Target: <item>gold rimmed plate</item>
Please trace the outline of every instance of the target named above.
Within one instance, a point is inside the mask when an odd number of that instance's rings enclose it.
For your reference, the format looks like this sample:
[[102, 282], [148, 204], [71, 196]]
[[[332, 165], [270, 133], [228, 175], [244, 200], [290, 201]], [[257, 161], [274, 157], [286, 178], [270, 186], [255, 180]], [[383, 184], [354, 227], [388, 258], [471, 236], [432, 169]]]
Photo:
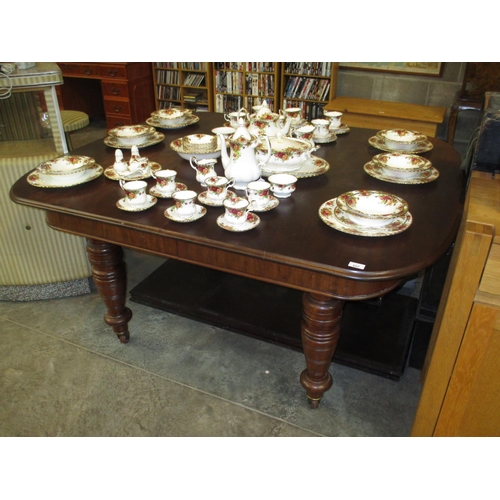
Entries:
[[439, 172], [436, 168], [432, 166], [424, 170], [417, 175], [407, 178], [399, 177], [395, 177], [388, 174], [381, 165], [373, 162], [369, 162], [364, 165], [364, 169], [367, 174], [381, 181], [399, 184], [405, 184], [412, 185], [429, 183], [435, 180], [439, 177]]

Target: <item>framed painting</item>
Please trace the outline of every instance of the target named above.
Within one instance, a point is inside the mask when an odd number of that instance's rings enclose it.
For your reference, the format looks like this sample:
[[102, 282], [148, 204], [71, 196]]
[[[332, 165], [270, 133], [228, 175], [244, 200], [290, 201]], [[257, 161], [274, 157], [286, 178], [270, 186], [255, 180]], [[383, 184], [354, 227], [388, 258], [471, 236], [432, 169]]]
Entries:
[[441, 76], [443, 67], [443, 63], [439, 62], [340, 62], [338, 67], [343, 68], [361, 70], [376, 71], [427, 76]]

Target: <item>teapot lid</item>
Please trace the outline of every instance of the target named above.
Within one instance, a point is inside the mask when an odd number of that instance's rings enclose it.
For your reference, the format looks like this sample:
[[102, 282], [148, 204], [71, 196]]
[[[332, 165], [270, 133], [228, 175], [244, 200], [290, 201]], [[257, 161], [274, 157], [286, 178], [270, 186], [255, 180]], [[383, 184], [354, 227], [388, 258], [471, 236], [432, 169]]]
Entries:
[[[245, 119], [247, 113], [245, 108], [241, 108], [239, 111], [238, 118], [238, 126], [235, 132], [232, 137], [233, 139], [237, 139], [241, 137], [243, 137], [246, 139], [250, 140], [252, 137], [247, 127]], [[245, 116], [242, 116], [243, 111], [245, 114]]]

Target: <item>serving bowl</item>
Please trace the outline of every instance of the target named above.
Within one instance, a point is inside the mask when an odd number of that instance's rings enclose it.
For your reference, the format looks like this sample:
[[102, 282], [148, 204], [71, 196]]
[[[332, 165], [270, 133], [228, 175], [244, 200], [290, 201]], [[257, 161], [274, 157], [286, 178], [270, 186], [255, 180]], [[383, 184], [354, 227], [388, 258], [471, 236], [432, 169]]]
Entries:
[[394, 149], [410, 151], [418, 146], [418, 144], [427, 140], [427, 136], [418, 132], [402, 129], [392, 129], [388, 130], [378, 131], [377, 136], [382, 139], [389, 148]]
[[[303, 139], [280, 136], [269, 137], [271, 148], [271, 155], [266, 164], [267, 167], [284, 172], [291, 172], [300, 169], [303, 163], [308, 160], [313, 152], [320, 148], [317, 146], [313, 146], [309, 140]], [[256, 149], [256, 157], [258, 161], [264, 161], [268, 153], [268, 148], [266, 143], [260, 143]]]
[[337, 199], [337, 205], [350, 219], [359, 224], [371, 226], [382, 226], [394, 222], [395, 219], [402, 217], [407, 213], [409, 208], [407, 202], [398, 196], [385, 192], [370, 190], [354, 190], [340, 195]]
[[180, 123], [184, 121], [192, 115], [192, 110], [185, 109], [181, 108], [168, 108], [162, 109], [152, 112], [151, 116], [159, 121], [163, 125], [172, 125]]
[[421, 175], [426, 170], [432, 166], [430, 161], [417, 155], [397, 153], [384, 153], [373, 156], [372, 160], [376, 165], [381, 167], [385, 173], [393, 177], [402, 178], [412, 178]]
[[65, 183], [70, 182], [82, 176], [87, 169], [93, 167], [96, 161], [92, 158], [87, 156], [73, 155], [68, 156], [63, 156], [42, 162], [38, 165], [36, 170], [43, 175], [49, 176], [56, 182], [60, 181]]
[[125, 146], [139, 145], [148, 140], [157, 131], [154, 127], [138, 124], [140, 125], [127, 125], [114, 128], [109, 131], [109, 136]]

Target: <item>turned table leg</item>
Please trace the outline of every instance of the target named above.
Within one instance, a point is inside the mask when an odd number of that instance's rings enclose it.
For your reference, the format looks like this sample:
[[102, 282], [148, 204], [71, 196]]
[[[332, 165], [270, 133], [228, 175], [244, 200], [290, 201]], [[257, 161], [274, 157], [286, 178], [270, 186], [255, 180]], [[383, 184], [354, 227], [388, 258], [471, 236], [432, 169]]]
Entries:
[[123, 343], [127, 343], [129, 339], [128, 323], [132, 316], [131, 310], [125, 306], [126, 294], [126, 271], [125, 264], [123, 260], [123, 252], [122, 247], [97, 240], [87, 239], [87, 252], [91, 268], [92, 275], [96, 286], [107, 308], [107, 312], [104, 317], [106, 324], [112, 327], [119, 339]]
[[332, 377], [328, 370], [339, 339], [341, 321], [344, 301], [317, 294], [303, 293], [303, 316], [301, 330], [303, 349], [306, 360], [306, 368], [300, 376], [300, 381], [306, 391], [311, 408], [317, 408], [323, 395], [332, 385]]

